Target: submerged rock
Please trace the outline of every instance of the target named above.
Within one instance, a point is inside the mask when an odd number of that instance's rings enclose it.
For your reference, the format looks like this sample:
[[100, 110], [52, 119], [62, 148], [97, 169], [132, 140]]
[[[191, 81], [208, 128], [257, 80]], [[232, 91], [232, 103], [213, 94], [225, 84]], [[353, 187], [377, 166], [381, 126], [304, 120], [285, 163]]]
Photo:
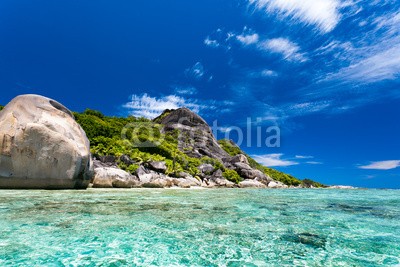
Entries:
[[312, 247], [321, 249], [325, 249], [326, 243], [327, 242], [326, 237], [311, 233], [304, 232], [306, 233], [297, 233], [299, 234], [294, 233], [290, 233], [284, 234], [281, 238], [282, 240], [294, 243], [300, 243], [304, 245], [307, 245]]
[[90, 152], [89, 142], [84, 131], [75, 120], [74, 116], [66, 107], [54, 100], [38, 95], [22, 95], [13, 99], [0, 113], [0, 188], [22, 189], [83, 189], [87, 187], [93, 175], [93, 170]]

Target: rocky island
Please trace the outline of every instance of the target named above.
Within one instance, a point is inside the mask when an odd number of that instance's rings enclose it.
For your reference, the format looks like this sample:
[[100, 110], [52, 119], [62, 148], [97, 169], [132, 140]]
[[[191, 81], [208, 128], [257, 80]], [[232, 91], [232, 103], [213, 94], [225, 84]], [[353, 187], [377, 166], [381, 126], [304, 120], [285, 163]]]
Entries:
[[282, 188], [295, 187], [323, 187], [323, 185], [310, 180], [301, 181], [292, 176], [261, 165], [247, 155], [231, 140], [216, 140], [208, 124], [198, 115], [186, 108], [165, 111], [158, 117], [152, 120], [132, 117], [121, 118], [105, 116], [97, 111], [87, 110], [82, 113], [73, 113], [57, 101], [37, 95], [22, 95], [13, 99], [0, 113], [0, 188], [49, 189], [83, 189], [89, 186], [96, 188], [131, 188], [135, 187], [160, 188], [179, 187], [183, 188], [198, 187]]

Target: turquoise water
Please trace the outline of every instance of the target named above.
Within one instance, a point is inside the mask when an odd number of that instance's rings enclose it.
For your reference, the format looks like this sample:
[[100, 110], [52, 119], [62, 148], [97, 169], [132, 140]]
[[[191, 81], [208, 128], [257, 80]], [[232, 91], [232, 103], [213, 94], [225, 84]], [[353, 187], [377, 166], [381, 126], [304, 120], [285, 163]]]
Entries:
[[400, 266], [400, 190], [261, 190], [229, 189], [201, 190], [157, 189], [99, 190], [92, 189], [85, 191], [0, 191], [0, 266], [381, 266]]

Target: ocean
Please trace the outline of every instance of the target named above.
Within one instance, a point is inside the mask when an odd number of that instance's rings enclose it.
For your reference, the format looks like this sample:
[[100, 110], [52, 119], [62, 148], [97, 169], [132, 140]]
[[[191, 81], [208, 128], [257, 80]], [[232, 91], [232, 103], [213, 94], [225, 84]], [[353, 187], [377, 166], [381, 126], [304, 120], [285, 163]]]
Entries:
[[281, 190], [261, 189], [91, 189], [84, 191], [0, 190], [0, 266], [296, 266], [400, 266], [400, 190], [348, 190], [314, 189], [285, 189]]

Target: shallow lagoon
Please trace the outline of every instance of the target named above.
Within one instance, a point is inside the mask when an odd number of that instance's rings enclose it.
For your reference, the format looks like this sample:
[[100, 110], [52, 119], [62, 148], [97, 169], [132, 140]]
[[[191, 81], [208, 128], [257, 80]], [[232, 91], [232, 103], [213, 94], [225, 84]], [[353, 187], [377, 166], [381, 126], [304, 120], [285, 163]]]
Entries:
[[307, 190], [203, 189], [196, 190], [162, 189], [100, 190], [91, 189], [86, 191], [18, 191], [6, 190], [0, 191], [0, 266], [215, 266], [374, 266], [379, 265], [394, 266], [400, 264], [400, 190]]

